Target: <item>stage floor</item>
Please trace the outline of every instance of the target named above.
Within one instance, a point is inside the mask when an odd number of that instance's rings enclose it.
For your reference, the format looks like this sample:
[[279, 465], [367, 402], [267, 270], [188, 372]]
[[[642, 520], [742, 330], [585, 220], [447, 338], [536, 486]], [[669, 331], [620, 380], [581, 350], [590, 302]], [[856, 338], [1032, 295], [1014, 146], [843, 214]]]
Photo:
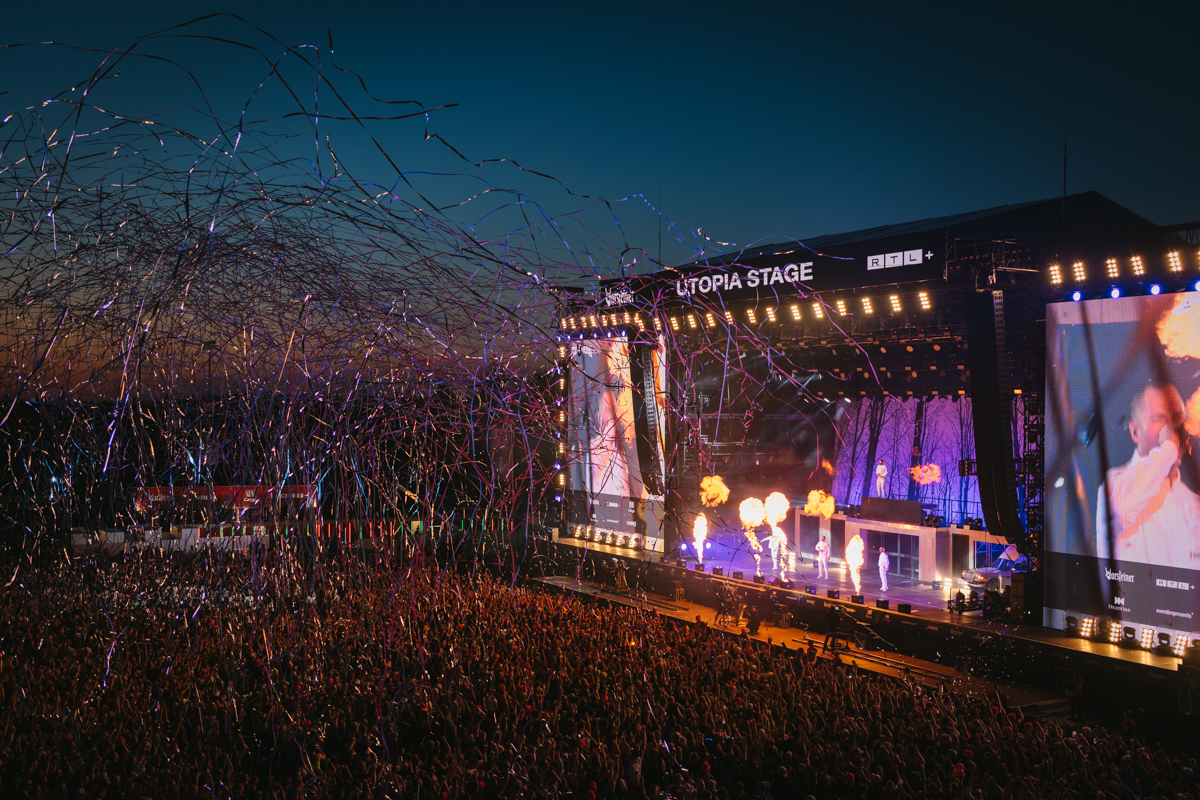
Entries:
[[[939, 612], [949, 620], [946, 603], [961, 588], [965, 595], [970, 592], [961, 578], [954, 582], [958, 588], [935, 590], [929, 585], [895, 575], [888, 575], [888, 590], [883, 592], [875, 553], [874, 559], [866, 553], [866, 562], [860, 571], [861, 591], [868, 605], [873, 605], [876, 599], [888, 599], [893, 609], [900, 603], [910, 603], [914, 612], [923, 615]], [[856, 592], [850, 570], [841, 563], [830, 564], [829, 578], [819, 578], [815, 562], [797, 557], [794, 570], [787, 573], [800, 592], [807, 585], [815, 585], [822, 596], [830, 589], [838, 589], [843, 600]], [[724, 577], [731, 578], [734, 571], [742, 571], [747, 581], [751, 581], [756, 570], [753, 555], [743, 543], [733, 546], [724, 538], [709, 541], [703, 561], [706, 573], [711, 573], [714, 566], [724, 569]], [[650, 553], [638, 553], [629, 549], [571, 539], [560, 539], [559, 543], [585, 548], [590, 551], [652, 561]], [[768, 580], [779, 576], [780, 571], [773, 566], [768, 548], [764, 548], [761, 558], [761, 572]], [[696, 561], [690, 541], [683, 557], [688, 569], [693, 569]], [[662, 554], [653, 554], [656, 561]]]

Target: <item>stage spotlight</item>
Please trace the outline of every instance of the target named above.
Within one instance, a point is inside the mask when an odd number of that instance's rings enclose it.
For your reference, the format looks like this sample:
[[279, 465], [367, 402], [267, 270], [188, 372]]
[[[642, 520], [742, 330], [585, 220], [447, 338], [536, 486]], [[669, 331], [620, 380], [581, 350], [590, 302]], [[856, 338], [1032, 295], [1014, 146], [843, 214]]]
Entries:
[[1188, 646], [1188, 634], [1178, 634], [1176, 637], [1173, 649], [1173, 654], [1178, 657], [1183, 657]]
[[919, 303], [922, 310], [931, 310], [931, 305], [928, 292], [919, 292], [918, 297]]
[[1156, 296], [1161, 293], [1161, 286], [1157, 284], [1150, 285], [1150, 294]]
[[555, 502], [561, 502], [562, 498], [562, 496], [557, 494], [555, 496]]
[[1071, 298], [1074, 301], [1080, 301], [1082, 298], [1082, 293], [1077, 290], [1072, 293]]
[[1086, 281], [1086, 271], [1083, 261], [1078, 261], [1073, 263], [1073, 269], [1074, 279], [1077, 284]]
[[1178, 251], [1173, 251], [1168, 254], [1168, 258], [1171, 272], [1177, 273], [1182, 271], [1182, 262]]
[[777, 323], [777, 319], [774, 307], [768, 307], [765, 311], [768, 318], [769, 322], [773, 323]]
[[1152, 649], [1154, 642], [1154, 637], [1155, 633], [1154, 628], [1142, 627], [1139, 643], [1142, 649], [1148, 650]]
[[1121, 637], [1118, 645], [1125, 648], [1133, 648], [1137, 646], [1137, 640], [1135, 637], [1135, 628], [1128, 626], [1121, 627]]
[[1110, 291], [1110, 296], [1114, 299], [1119, 298], [1121, 293], [1119, 288], [1113, 287]]
[[1135, 276], [1142, 276], [1144, 273], [1144, 265], [1141, 256], [1132, 256], [1131, 261], [1132, 268]]
[[1077, 637], [1080, 635], [1079, 618], [1074, 616], [1067, 616], [1065, 619], [1065, 627], [1064, 632], [1067, 637]]
[[1106, 259], [1106, 265], [1108, 277], [1114, 279], [1119, 277], [1119, 273], [1117, 259], [1113, 258]]
[[1109, 642], [1113, 644], [1120, 644], [1122, 633], [1122, 626], [1118, 623], [1120, 622], [1115, 620], [1109, 624]]
[[751, 324], [756, 324], [756, 317], [755, 313], [753, 309], [747, 309], [747, 315], [748, 319]]
[[1085, 617], [1082, 621], [1079, 631], [1080, 638], [1089, 639], [1092, 637], [1095, 625], [1095, 618]]
[[1050, 271], [1050, 280], [1052, 285], [1058, 285], [1062, 283], [1062, 277], [1060, 265], [1056, 264], [1051, 264], [1049, 269]]
[[1192, 287], [1194, 291], [1200, 292], [1200, 281], [1197, 281]]

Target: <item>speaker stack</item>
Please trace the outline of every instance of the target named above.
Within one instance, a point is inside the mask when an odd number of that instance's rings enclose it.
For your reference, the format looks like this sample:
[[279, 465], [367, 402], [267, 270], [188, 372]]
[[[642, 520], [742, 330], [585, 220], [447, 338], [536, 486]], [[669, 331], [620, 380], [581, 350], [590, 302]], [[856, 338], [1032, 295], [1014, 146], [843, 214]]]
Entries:
[[1008, 383], [1009, 366], [1005, 335], [1004, 296], [1003, 289], [977, 293], [969, 300], [966, 318], [969, 347], [968, 355], [978, 483], [985, 521], [989, 531], [1014, 543], [1024, 541], [1025, 533], [1017, 515], [1018, 507], [1011, 416], [1012, 393]]

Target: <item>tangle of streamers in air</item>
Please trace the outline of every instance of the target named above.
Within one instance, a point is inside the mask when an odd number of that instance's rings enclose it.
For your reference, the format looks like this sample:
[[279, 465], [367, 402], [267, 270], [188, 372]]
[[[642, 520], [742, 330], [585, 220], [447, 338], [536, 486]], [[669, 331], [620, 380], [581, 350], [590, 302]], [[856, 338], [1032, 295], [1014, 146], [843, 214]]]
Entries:
[[[557, 471], [533, 456], [553, 452], [563, 407], [554, 334], [566, 284], [587, 285], [650, 262], [625, 239], [610, 202], [572, 193], [554, 179], [498, 159], [470, 162], [430, 128], [451, 107], [376, 99], [359, 76], [334, 61], [333, 47], [289, 47], [235, 17], [216, 15], [150, 35], [112, 53], [47, 44], [0, 48], [0, 54], [79, 63], [82, 79], [47, 100], [40, 96], [0, 113], [0, 272], [0, 446], [4, 495], [20, 498], [0, 512], [23, 531], [163, 525], [400, 518], [422, 521], [420, 530], [504, 533], [532, 528], [534, 510], [553, 499]], [[148, 486], [193, 491], [188, 501], [136, 509], [137, 490]], [[264, 488], [254, 505], [222, 502], [212, 487]], [[553, 209], [534, 201], [525, 183], [554, 190]], [[313, 487], [306, 503], [287, 502], [287, 486]], [[466, 165], [496, 173], [486, 176], [454, 171]], [[606, 216], [615, 244], [600, 238]], [[13, 105], [20, 91], [0, 92]], [[157, 97], [167, 109], [147, 111]]]
[[[324, 783], [320, 748], [330, 707], [373, 707], [375, 727], [360, 734], [385, 765], [411, 730], [459, 730], [463, 712], [482, 722], [483, 704], [449, 702], [467, 665], [498, 663], [511, 655], [472, 631], [538, 614], [549, 631], [583, 618], [577, 608], [421, 564], [436, 547], [514, 578], [525, 566], [513, 545], [554, 515], [563, 485], [643, 499], [636, 512], [646, 521], [674, 475], [686, 476], [713, 461], [728, 413], [748, 441], [772, 414], [815, 429], [833, 414], [806, 387], [819, 373], [776, 346], [762, 322], [735, 320], [713, 299], [696, 302], [680, 324], [665, 309], [677, 300], [667, 286], [642, 306], [645, 349], [560, 344], [561, 317], [594, 307], [601, 281], [657, 267], [625, 234], [613, 202], [571, 192], [551, 177], [496, 159], [469, 160], [432, 128], [448, 107], [379, 99], [325, 47], [286, 45], [234, 16], [213, 15], [104, 51], [48, 44], [0, 48], [4, 77], [27, 73], [7, 65], [21, 51], [57, 65], [82, 63], [79, 80], [55, 94], [21, 98], [21, 86], [0, 88], [0, 252], [0, 445], [1, 521], [24, 561], [5, 575], [6, 597], [26, 610], [0, 649], [14, 653], [75, 622], [53, 610], [95, 611], [76, 633], [98, 647], [74, 660], [101, 680], [69, 714], [37, 714], [34, 723], [70, 720], [57, 734], [92, 754], [112, 752], [101, 712], [160, 713], [151, 696], [174, 691], [196, 707], [174, 706], [173, 723], [208, 732], [213, 713], [227, 744], [265, 724], [264, 742], [288, 742], [309, 787]], [[35, 594], [23, 584], [38, 546], [75, 544], [72, 527], [90, 530], [88, 543], [129, 545], [126, 559], [65, 570]], [[355, 547], [399, 569], [327, 569], [327, 543], [352, 541], [392, 548]], [[634, 388], [653, 400], [659, 447], [645, 447], [638, 435]], [[698, 260], [715, 254], [708, 237], [667, 225], [669, 233]], [[667, 447], [667, 432], [694, 421], [695, 446]], [[761, 504], [746, 535], [759, 565]], [[777, 290], [821, 305], [796, 283]], [[527, 184], [556, 192], [538, 203]], [[292, 690], [302, 681], [313, 688], [301, 702]], [[832, 446], [832, 434], [818, 433], [818, 451]]]

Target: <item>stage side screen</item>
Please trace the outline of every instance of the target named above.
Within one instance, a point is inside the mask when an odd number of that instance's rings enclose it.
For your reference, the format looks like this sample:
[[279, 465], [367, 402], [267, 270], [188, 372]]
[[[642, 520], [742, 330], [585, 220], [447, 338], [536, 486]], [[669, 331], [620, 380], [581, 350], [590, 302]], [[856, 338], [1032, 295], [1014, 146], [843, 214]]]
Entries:
[[624, 338], [583, 341], [572, 344], [570, 386], [567, 402], [569, 422], [570, 525], [589, 525], [615, 539], [637, 537], [648, 550], [661, 550], [663, 437], [661, 431], [665, 410], [660, 403], [664, 389], [659, 385], [665, 375], [659, 349], [643, 345], [633, 346]]
[[1200, 502], [1197, 455], [1200, 415], [1200, 294], [1187, 293], [1050, 304], [1047, 308], [1046, 412], [1046, 534], [1044, 560], [1047, 626], [1062, 627], [1066, 615], [1105, 617], [1121, 627], [1150, 628], [1171, 638], [1200, 631]]

